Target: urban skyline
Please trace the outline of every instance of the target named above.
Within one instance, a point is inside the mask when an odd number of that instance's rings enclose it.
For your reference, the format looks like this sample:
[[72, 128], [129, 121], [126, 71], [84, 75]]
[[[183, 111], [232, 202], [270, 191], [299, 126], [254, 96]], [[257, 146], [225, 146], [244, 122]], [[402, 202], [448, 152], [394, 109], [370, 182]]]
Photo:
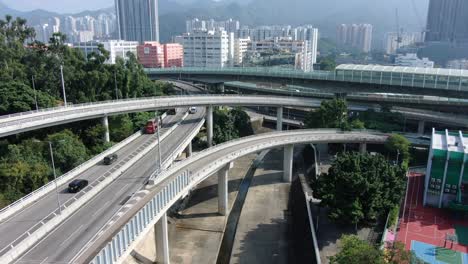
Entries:
[[[276, 263], [349, 264], [468, 263], [468, 44], [465, 39], [463, 4], [458, 0], [432, 0], [425, 23], [416, 9], [423, 0], [294, 0], [114, 0], [116, 9], [61, 15], [40, 10], [24, 14], [9, 8], [0, 2], [0, 79], [0, 263], [80, 263], [103, 264], [136, 263]], [[421, 25], [416, 28], [406, 27], [408, 14]]]
[[159, 41], [159, 13], [158, 0], [115, 0], [115, 5], [117, 17], [118, 35], [120, 40], [137, 41], [141, 43], [145, 41]]

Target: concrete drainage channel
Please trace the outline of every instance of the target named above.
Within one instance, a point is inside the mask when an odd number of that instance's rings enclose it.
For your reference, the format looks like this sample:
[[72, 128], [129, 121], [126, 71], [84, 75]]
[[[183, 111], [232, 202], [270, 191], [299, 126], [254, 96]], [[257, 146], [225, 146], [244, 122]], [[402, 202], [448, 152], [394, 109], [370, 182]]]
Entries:
[[[98, 193], [120, 175], [129, 168], [138, 160], [149, 152], [153, 148], [159, 143], [155, 141], [134, 155], [126, 164], [124, 164], [111, 173], [107, 173], [107, 176], [102, 176], [92, 183], [90, 185], [91, 189], [84, 193], [88, 188], [79, 193], [80, 198], [73, 201], [63, 209], [61, 213], [53, 212], [28, 231], [2, 250], [2, 254], [0, 257], [0, 263], [10, 263], [22, 254], [30, 247], [72, 214]], [[181, 120], [174, 125], [165, 133], [161, 136], [161, 140], [165, 139], [169, 135], [188, 117], [188, 111], [182, 118]]]
[[238, 194], [231, 210], [227, 219], [224, 233], [219, 251], [218, 250], [217, 264], [228, 264], [230, 261], [232, 251], [237, 228], [243, 206], [245, 201], [251, 184], [256, 170], [258, 166], [262, 161], [266, 155], [270, 150], [266, 150], [261, 152], [259, 156], [255, 159], [251, 167], [248, 171], [246, 177], [244, 178], [239, 186]]

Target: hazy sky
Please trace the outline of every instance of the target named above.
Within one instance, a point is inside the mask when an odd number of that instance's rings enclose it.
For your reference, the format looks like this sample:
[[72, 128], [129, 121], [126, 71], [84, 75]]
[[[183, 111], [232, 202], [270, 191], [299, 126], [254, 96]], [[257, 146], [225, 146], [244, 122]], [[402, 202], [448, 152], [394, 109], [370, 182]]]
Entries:
[[63, 13], [72, 13], [79, 12], [85, 10], [94, 10], [108, 7], [113, 6], [114, 0], [0, 0], [11, 8], [23, 11], [29, 11], [35, 9], [41, 9]]

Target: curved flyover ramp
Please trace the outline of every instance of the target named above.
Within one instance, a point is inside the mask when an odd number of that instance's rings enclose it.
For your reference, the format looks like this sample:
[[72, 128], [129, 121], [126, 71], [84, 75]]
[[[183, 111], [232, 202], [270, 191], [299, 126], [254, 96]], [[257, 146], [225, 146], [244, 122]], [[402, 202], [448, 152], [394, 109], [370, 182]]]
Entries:
[[259, 152], [265, 149], [309, 143], [361, 143], [382, 144], [387, 140], [388, 136], [384, 134], [357, 131], [349, 132], [343, 132], [335, 130], [303, 130], [299, 131], [275, 132], [248, 137], [222, 144], [205, 150], [173, 166], [153, 180], [153, 187], [139, 193], [122, 208], [87, 245], [73, 261], [79, 263], [114, 263], [119, 262], [128, 255], [140, 240], [160, 218], [164, 217], [167, 210], [178, 200], [198, 184], [236, 159], [247, 154]]

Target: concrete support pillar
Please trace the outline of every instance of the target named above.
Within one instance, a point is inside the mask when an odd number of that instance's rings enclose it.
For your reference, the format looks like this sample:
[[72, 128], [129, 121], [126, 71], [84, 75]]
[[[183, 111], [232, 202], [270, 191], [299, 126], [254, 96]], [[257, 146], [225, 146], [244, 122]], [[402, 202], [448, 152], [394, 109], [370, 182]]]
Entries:
[[170, 264], [169, 249], [168, 233], [167, 222], [167, 215], [165, 212], [164, 214], [159, 220], [156, 224], [155, 228], [156, 248], [156, 257], [157, 263]]
[[360, 143], [359, 147], [359, 151], [362, 155], [363, 154], [367, 152], [367, 143]]
[[110, 135], [109, 128], [108, 117], [106, 116], [105, 115], [102, 119], [102, 124], [105, 130], [104, 133], [104, 138], [105, 142], [110, 142]]
[[282, 131], [283, 121], [283, 107], [278, 107], [277, 110], [277, 131]]
[[425, 121], [421, 120], [422, 121], [418, 121], [418, 133], [419, 135], [423, 135], [424, 134], [425, 126]]
[[207, 137], [208, 147], [211, 147], [213, 144], [213, 106], [208, 106], [207, 109], [207, 120], [206, 118], [207, 126]]
[[283, 180], [286, 182], [292, 182], [292, 178], [293, 160], [293, 153], [294, 145], [290, 144], [292, 145], [286, 145], [284, 148], [284, 156], [283, 167], [284, 171]]
[[225, 92], [225, 87], [224, 83], [219, 83], [217, 86], [218, 91], [222, 94], [226, 93]]
[[229, 192], [228, 191], [228, 175], [229, 169], [233, 168], [233, 163], [231, 162], [224, 167], [220, 170], [218, 172], [218, 210], [219, 214], [225, 216], [227, 215], [229, 211], [228, 196]]
[[188, 157], [192, 156], [192, 142], [190, 142], [188, 146], [187, 146], [185, 151], [186, 155], [186, 158], [190, 158]]

